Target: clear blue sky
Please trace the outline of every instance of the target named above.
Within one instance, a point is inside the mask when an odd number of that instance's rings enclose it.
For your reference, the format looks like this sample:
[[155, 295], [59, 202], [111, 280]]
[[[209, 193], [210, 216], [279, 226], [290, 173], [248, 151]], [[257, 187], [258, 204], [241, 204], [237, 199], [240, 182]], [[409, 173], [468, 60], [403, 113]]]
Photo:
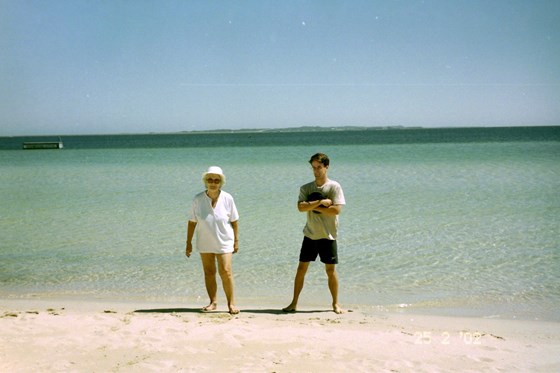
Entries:
[[355, 0], [276, 1], [250, 0], [228, 1], [196, 0], [173, 1], [111, 0], [0, 0], [0, 135], [170, 132], [188, 130], [354, 125], [363, 126], [485, 126], [560, 125], [560, 1], [554, 0]]

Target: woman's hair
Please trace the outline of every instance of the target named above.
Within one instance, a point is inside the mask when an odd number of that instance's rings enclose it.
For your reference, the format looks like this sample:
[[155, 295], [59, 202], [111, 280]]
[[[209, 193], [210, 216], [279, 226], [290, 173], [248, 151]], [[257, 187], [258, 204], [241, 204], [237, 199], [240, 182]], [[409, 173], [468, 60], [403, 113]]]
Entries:
[[312, 163], [313, 161], [317, 161], [325, 166], [329, 166], [330, 161], [327, 155], [323, 153], [317, 153], [313, 155], [309, 161], [309, 163]]

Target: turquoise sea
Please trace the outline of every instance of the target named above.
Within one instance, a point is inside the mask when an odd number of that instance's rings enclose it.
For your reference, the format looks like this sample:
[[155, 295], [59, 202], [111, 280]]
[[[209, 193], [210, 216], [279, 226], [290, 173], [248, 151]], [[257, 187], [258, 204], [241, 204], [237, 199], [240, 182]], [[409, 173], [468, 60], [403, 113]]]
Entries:
[[[184, 256], [187, 211], [194, 195], [202, 190], [201, 174], [210, 164], [222, 167], [228, 179], [224, 189], [234, 196], [240, 213], [240, 252], [233, 258], [238, 307], [280, 308], [289, 304], [305, 218], [296, 208], [299, 186], [313, 179], [308, 157], [321, 150], [331, 156], [330, 178], [341, 182], [348, 203], [340, 217], [339, 253], [340, 301], [344, 307], [385, 311], [560, 321], [560, 127], [506, 128], [353, 130], [92, 136], [63, 136], [64, 150], [21, 150], [21, 142], [54, 138], [0, 138], [0, 298], [62, 298], [116, 301], [150, 301], [189, 307], [203, 306], [207, 300], [199, 258]], [[330, 309], [330, 298], [322, 263], [311, 265], [300, 301], [301, 308]], [[225, 307], [225, 298], [220, 286], [219, 300]]]

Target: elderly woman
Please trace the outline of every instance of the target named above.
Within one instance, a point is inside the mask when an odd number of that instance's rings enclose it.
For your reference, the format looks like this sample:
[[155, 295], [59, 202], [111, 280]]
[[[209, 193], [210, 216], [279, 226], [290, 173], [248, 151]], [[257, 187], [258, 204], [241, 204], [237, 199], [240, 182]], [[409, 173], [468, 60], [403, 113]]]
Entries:
[[192, 239], [196, 231], [197, 249], [200, 253], [204, 272], [205, 284], [210, 300], [209, 305], [203, 308], [203, 312], [215, 310], [217, 306], [216, 262], [227, 300], [230, 315], [239, 313], [234, 301], [234, 283], [232, 269], [232, 254], [238, 252], [238, 223], [239, 215], [233, 197], [221, 189], [226, 180], [221, 168], [213, 165], [202, 176], [202, 180], [206, 187], [205, 191], [198, 194], [194, 197], [187, 227], [186, 256], [190, 257], [192, 250]]

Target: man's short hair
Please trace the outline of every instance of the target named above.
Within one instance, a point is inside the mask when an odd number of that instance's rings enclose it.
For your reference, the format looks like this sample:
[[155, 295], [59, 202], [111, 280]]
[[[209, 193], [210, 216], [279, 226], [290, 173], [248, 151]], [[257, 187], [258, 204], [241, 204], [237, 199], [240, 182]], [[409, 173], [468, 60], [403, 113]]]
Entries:
[[322, 153], [317, 153], [313, 155], [309, 161], [310, 165], [313, 161], [317, 161], [325, 166], [329, 166], [330, 161], [328, 156], [326, 154]]

